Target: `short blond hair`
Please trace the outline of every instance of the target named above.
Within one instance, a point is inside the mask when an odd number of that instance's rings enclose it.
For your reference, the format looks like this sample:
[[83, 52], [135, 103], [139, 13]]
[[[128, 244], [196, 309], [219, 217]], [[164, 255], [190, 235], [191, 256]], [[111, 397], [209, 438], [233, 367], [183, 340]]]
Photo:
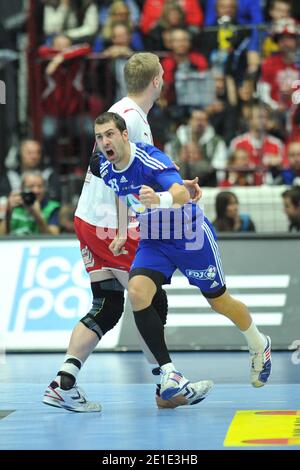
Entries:
[[131, 56], [128, 60], [125, 65], [124, 71], [124, 75], [128, 94], [138, 94], [144, 91], [155, 77], [159, 75], [160, 70], [159, 65], [159, 60], [158, 56], [154, 54], [149, 52], [143, 53], [137, 53]]

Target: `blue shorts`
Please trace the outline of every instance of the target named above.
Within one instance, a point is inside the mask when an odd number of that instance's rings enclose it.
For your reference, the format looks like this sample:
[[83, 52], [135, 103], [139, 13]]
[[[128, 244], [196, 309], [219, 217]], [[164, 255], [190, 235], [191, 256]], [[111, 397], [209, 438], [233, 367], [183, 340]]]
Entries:
[[215, 233], [214, 229], [208, 219], [204, 218], [203, 226], [204, 234], [204, 239], [202, 248], [197, 250], [187, 250], [183, 244], [176, 240], [141, 240], [138, 247], [130, 272], [136, 269], [147, 269], [161, 273], [165, 278], [164, 284], [169, 284], [176, 269], [179, 269], [188, 280], [190, 284], [198, 287], [206, 298], [214, 298], [223, 294], [226, 290], [225, 279]]

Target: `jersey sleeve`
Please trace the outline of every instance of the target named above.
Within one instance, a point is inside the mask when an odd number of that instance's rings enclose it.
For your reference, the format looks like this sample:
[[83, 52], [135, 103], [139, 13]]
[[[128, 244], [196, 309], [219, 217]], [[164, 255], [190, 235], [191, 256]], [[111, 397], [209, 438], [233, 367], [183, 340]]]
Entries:
[[147, 152], [148, 158], [147, 156], [143, 157], [147, 165], [151, 166], [151, 178], [155, 184], [159, 186], [163, 190], [167, 191], [174, 183], [183, 184], [182, 178], [176, 169], [170, 157], [156, 147], [141, 143], [137, 144], [141, 150], [143, 149]]
[[177, 183], [183, 185], [183, 181], [180, 175], [176, 169], [174, 168], [169, 168], [165, 170], [162, 170], [154, 171], [153, 176], [155, 180], [161, 187], [164, 191], [166, 191], [175, 183]]

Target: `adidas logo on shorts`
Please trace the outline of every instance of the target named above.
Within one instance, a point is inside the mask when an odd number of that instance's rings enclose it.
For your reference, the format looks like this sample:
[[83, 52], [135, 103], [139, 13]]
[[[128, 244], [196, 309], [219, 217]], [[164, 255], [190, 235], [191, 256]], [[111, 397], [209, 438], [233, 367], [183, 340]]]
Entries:
[[210, 288], [214, 288], [218, 286], [220, 284], [216, 281], [215, 281], [211, 284]]

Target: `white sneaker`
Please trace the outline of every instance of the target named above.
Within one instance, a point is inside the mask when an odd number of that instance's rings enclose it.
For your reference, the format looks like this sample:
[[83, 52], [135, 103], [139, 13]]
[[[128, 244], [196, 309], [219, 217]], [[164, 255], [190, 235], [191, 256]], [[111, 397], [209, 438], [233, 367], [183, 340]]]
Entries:
[[263, 352], [255, 352], [250, 350], [251, 368], [251, 382], [254, 387], [260, 387], [264, 386], [267, 382], [271, 373], [271, 369], [272, 365], [271, 360], [271, 339], [267, 336], [266, 338], [267, 342], [266, 346]]
[[163, 400], [167, 400], [175, 395], [180, 393], [189, 383], [188, 379], [185, 378], [180, 372], [176, 371], [169, 371], [167, 372], [162, 372], [161, 383], [160, 395]]
[[76, 385], [69, 390], [64, 390], [60, 388], [57, 382], [53, 381], [47, 388], [44, 394], [43, 403], [52, 406], [65, 409], [70, 411], [79, 412], [100, 412], [102, 408], [100, 404], [94, 402], [88, 401], [83, 390]]
[[158, 408], [175, 408], [179, 406], [194, 405], [200, 402], [205, 399], [210, 392], [213, 387], [214, 383], [209, 380], [205, 380], [194, 383], [190, 383], [177, 395], [167, 400], [162, 400], [160, 392], [160, 385], [157, 386], [156, 393], [156, 401]]

